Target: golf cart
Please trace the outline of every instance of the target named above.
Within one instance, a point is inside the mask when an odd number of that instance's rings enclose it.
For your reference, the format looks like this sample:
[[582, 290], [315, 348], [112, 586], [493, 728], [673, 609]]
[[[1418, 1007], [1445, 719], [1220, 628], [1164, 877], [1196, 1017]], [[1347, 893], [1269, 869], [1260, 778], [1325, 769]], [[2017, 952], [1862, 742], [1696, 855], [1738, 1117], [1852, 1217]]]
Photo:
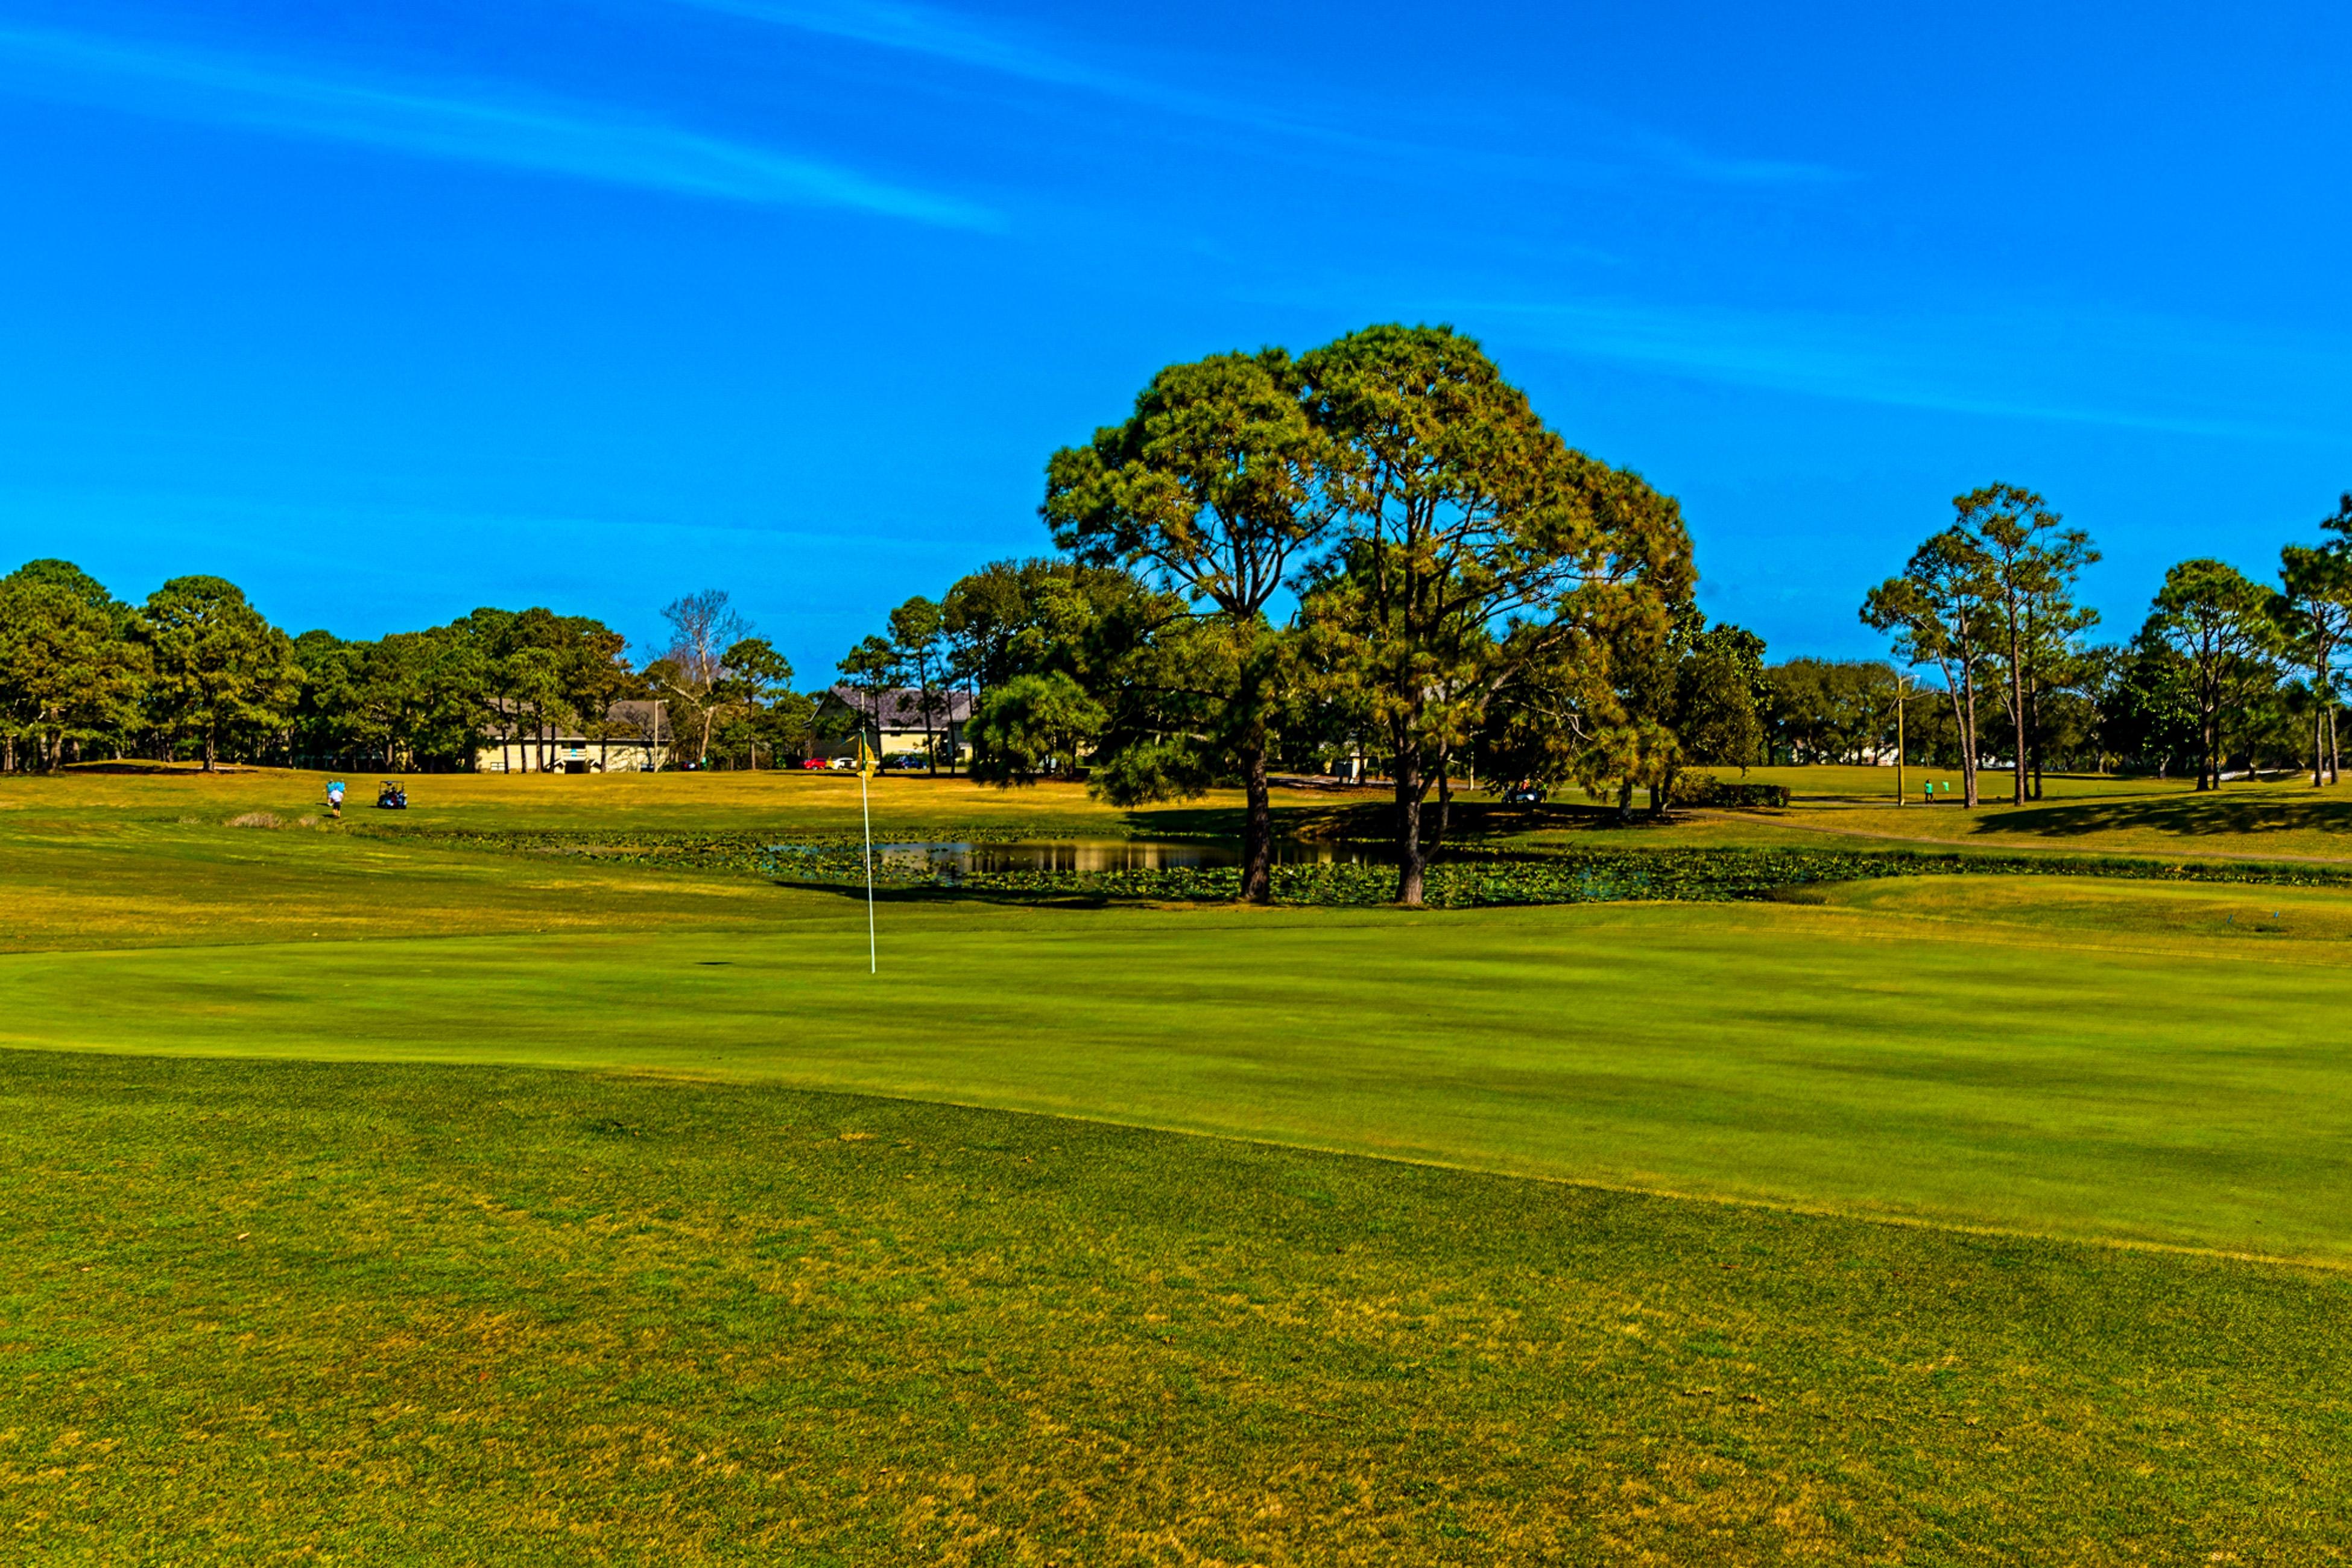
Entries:
[[395, 781], [383, 781], [375, 805], [381, 809], [406, 809], [409, 804], [404, 785]]

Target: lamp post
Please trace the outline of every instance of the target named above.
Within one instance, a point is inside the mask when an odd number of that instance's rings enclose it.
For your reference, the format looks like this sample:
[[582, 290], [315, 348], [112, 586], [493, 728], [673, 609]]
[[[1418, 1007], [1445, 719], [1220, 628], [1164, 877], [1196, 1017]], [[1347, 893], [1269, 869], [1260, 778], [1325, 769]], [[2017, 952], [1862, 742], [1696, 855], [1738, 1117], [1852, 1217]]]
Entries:
[[1907, 805], [1907, 788], [1906, 768], [1906, 735], [1905, 720], [1906, 703], [1910, 688], [1909, 679], [1898, 672], [1895, 676], [1897, 693], [1897, 752], [1896, 763], [1898, 806]]

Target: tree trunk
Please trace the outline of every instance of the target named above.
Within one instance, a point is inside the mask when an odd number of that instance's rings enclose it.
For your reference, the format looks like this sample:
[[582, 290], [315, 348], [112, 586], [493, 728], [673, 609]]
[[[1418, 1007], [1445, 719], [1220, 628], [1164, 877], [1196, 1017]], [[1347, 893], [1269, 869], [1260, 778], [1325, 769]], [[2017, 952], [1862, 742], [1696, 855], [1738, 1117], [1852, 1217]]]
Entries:
[[1630, 775], [1621, 781], [1616, 805], [1616, 821], [1618, 826], [1629, 826], [1631, 821], [1631, 805], [1634, 784]]
[[1965, 707], [1956, 716], [1963, 726], [1960, 738], [1965, 807], [1972, 809], [1979, 804], [1978, 772], [1976, 710], [1972, 674], [1964, 662], [1962, 668], [1962, 688]]
[[1271, 903], [1271, 837], [1270, 794], [1263, 744], [1253, 744], [1243, 749], [1242, 757], [1247, 802], [1241, 897], [1245, 901], [1263, 905]]
[[2012, 633], [2011, 647], [2011, 704], [2013, 721], [2012, 805], [2022, 806], [2027, 799], [2027, 721], [2021, 654]]
[[2327, 741], [2329, 754], [2328, 781], [2332, 786], [2339, 782], [2339, 752], [2336, 724], [2336, 706], [2331, 692], [2326, 710]]
[[1420, 834], [1422, 795], [1418, 757], [1411, 746], [1402, 743], [1397, 746], [1395, 790], [1397, 815], [1398, 887], [1397, 900], [1402, 906], [1419, 908], [1424, 903], [1424, 863]]
[[2030, 687], [2028, 693], [2028, 735], [2031, 750], [2032, 777], [2032, 781], [2031, 798], [2038, 802], [2043, 798], [2043, 734], [2039, 717], [2039, 687], [2037, 681]]

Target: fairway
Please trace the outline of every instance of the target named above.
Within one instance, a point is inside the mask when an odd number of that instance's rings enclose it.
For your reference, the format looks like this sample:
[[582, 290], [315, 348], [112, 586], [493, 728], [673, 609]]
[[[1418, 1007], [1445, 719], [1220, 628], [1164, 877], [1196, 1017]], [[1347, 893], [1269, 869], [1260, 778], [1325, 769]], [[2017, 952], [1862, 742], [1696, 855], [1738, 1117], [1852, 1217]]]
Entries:
[[[597, 832], [837, 833], [838, 781], [529, 781], [502, 816], [494, 781], [466, 781], [443, 805], [488, 845], [377, 825], [232, 826], [300, 781], [75, 778], [10, 790], [0, 874], [17, 899], [0, 967], [16, 1294], [0, 1323], [0, 1475], [35, 1499], [28, 1539], [94, 1561], [146, 1553], [134, 1494], [181, 1497], [208, 1562], [295, 1540], [351, 1560], [526, 1562], [551, 1530], [615, 1561], [1168, 1560], [1152, 1533], [1176, 1516], [1199, 1563], [1559, 1560], [2185, 1561], [2264, 1543], [2325, 1561], [2347, 1392], [2325, 1352], [2352, 1250], [2352, 1072], [2339, 1040], [2352, 889], [2010, 875], [1865, 879], [1734, 903], [1629, 902], [1430, 911], [894, 893], [879, 902], [880, 973], [867, 974], [863, 900], [751, 875], [498, 846], [509, 820]], [[1169, 832], [1157, 815], [900, 780], [891, 821], [962, 834]], [[323, 1488], [237, 1520], [197, 1500], [267, 1475]], [[2291, 1492], [2252, 1481], [2255, 1453], [2296, 1456]], [[173, 1469], [168, 1432], [213, 1432], [204, 1461]], [[1770, 826], [1737, 822], [1649, 840], [1697, 845]], [[1215, 832], [1215, 804], [1171, 821]]]

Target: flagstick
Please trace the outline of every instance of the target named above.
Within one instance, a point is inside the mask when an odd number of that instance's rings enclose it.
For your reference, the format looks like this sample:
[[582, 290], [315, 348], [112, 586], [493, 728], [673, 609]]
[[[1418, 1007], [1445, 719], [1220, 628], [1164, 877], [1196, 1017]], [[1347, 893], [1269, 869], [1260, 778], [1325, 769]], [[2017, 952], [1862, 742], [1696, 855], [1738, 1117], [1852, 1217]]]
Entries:
[[[869, 923], [869, 973], [878, 973], [878, 960], [876, 947], [873, 869], [873, 851], [871, 837], [870, 799], [868, 792], [869, 771], [862, 758], [859, 772], [861, 783], [861, 805], [865, 826], [865, 851]], [[859, 747], [863, 750], [862, 733]]]

